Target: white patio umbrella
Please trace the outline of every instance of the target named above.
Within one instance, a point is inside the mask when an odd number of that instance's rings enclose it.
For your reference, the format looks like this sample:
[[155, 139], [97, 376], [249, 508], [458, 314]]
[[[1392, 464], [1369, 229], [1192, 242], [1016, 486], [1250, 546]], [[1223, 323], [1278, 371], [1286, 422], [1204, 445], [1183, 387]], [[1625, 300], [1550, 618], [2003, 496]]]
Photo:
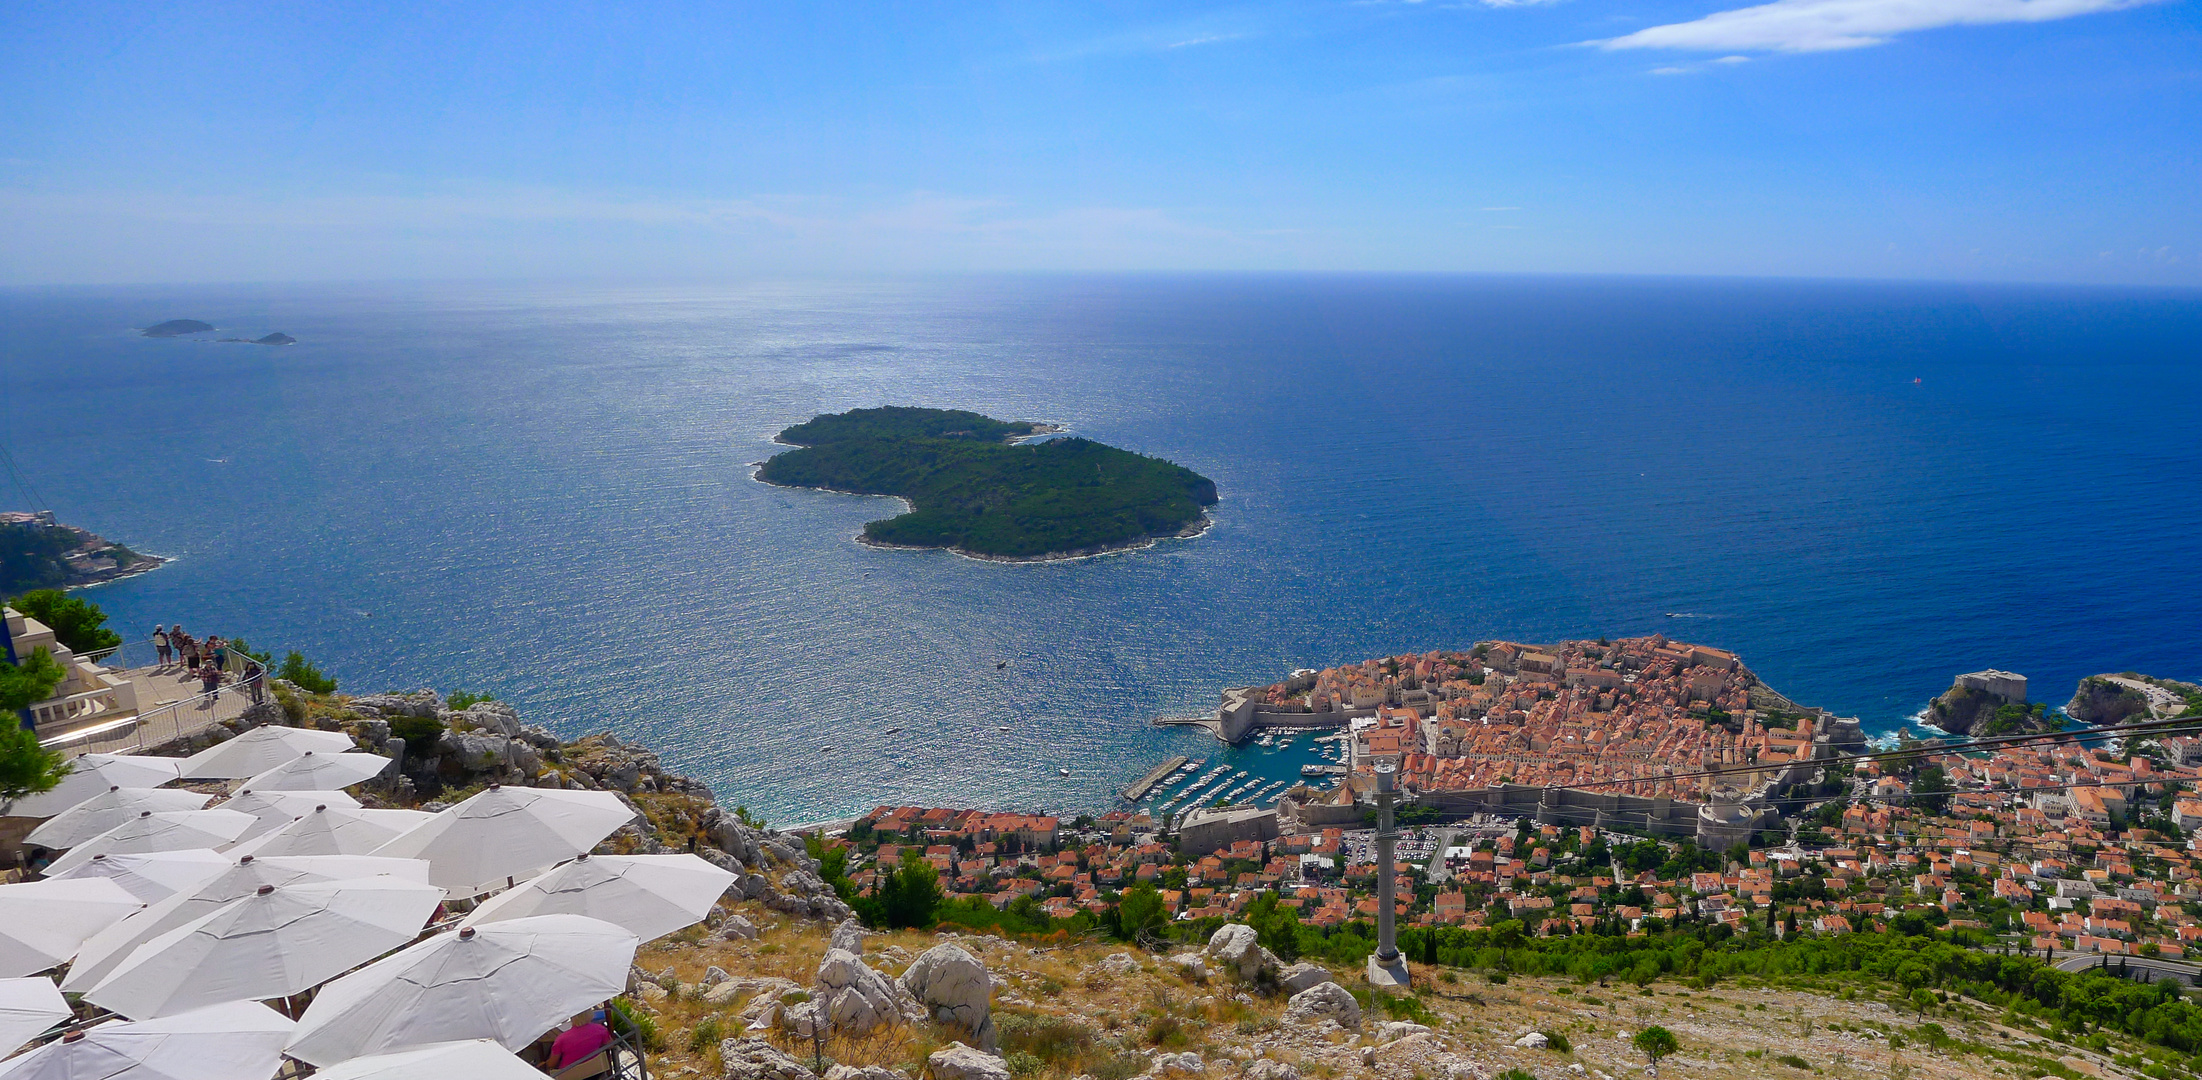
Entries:
[[183, 790], [111, 787], [51, 817], [32, 830], [24, 839], [26, 844], [55, 849], [72, 848], [145, 812], [184, 811], [201, 809], [212, 799], [211, 795]]
[[178, 778], [182, 759], [145, 756], [87, 753], [73, 759], [71, 772], [51, 791], [19, 798], [4, 808], [5, 816], [44, 818], [57, 814], [112, 787], [135, 788], [155, 788]]
[[87, 939], [79, 949], [61, 988], [78, 994], [92, 988], [141, 945], [179, 927], [189, 924], [266, 885], [284, 886], [299, 882], [342, 880], [382, 875], [426, 885], [428, 864], [415, 860], [357, 856], [260, 857], [245, 855], [231, 868], [189, 893], [181, 893], [139, 911]]
[[345, 788], [379, 775], [391, 762], [390, 758], [367, 753], [332, 753], [309, 751], [299, 757], [258, 774], [246, 781], [244, 787], [261, 790], [313, 790]]
[[92, 1026], [79, 1036], [58, 1040], [0, 1064], [0, 1078], [7, 1080], [269, 1080], [281, 1065], [281, 1046], [293, 1029], [293, 1023], [265, 1005], [249, 1001], [233, 1001], [176, 1016], [141, 1022], [110, 1022]]
[[98, 878], [85, 880], [48, 880], [0, 886], [0, 979], [31, 975], [60, 964], [76, 952], [85, 940], [142, 907], [141, 901], [113, 881]]
[[67, 880], [102, 877], [113, 880], [146, 904], [156, 903], [178, 893], [195, 889], [234, 865], [233, 858], [208, 848], [121, 854], [99, 853], [86, 862], [47, 878]]
[[442, 889], [389, 877], [260, 887], [256, 892], [141, 945], [84, 996], [86, 1000], [135, 1020], [170, 1015], [229, 1000], [261, 1000], [294, 995], [413, 940], [443, 899]]
[[433, 819], [383, 846], [376, 854], [429, 859], [432, 882], [463, 896], [482, 891], [483, 884], [531, 874], [589, 850], [636, 815], [610, 792], [494, 786], [436, 815]]
[[408, 1050], [351, 1059], [317, 1071], [314, 1080], [494, 1080], [542, 1080], [545, 1075], [493, 1041], [482, 1039], [432, 1044]]
[[0, 1055], [11, 1054], [26, 1042], [72, 1014], [71, 1009], [51, 979], [42, 976], [0, 980]]
[[340, 790], [299, 791], [293, 790], [258, 791], [245, 787], [217, 807], [252, 814], [257, 822], [240, 837], [241, 842], [281, 827], [323, 805], [356, 809], [360, 804], [356, 798]]
[[186, 779], [235, 779], [254, 776], [294, 759], [309, 751], [335, 755], [352, 748], [354, 744], [350, 736], [341, 732], [268, 725], [250, 730], [241, 735], [183, 759], [182, 777]]
[[464, 928], [435, 936], [324, 985], [302, 1018], [286, 1053], [316, 1066], [444, 1041], [492, 1039], [511, 1051], [526, 1045], [564, 1019], [622, 992], [638, 941], [633, 934], [615, 925], [582, 916], [553, 914]]
[[284, 826], [234, 846], [231, 853], [272, 856], [315, 855], [366, 855], [435, 815], [426, 812], [395, 809], [371, 809], [320, 805]]
[[136, 817], [71, 848], [48, 867], [48, 875], [62, 874], [101, 853], [120, 854], [216, 847], [231, 842], [253, 823], [251, 815], [218, 809], [160, 812], [142, 812]]
[[462, 925], [478, 925], [541, 914], [558, 913], [585, 915], [620, 925], [646, 942], [702, 921], [736, 876], [694, 855], [591, 856], [587, 853], [496, 896], [478, 906]]

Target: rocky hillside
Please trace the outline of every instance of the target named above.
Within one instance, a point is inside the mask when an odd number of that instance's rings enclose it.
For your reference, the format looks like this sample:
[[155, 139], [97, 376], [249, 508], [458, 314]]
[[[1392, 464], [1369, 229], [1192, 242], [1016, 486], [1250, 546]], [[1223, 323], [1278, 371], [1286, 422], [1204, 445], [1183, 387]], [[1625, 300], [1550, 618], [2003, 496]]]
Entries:
[[1681, 1050], [1660, 1064], [1659, 1076], [1754, 1078], [1773, 1076], [1936, 1077], [2119, 1075], [2107, 1056], [2053, 1044], [2039, 1032], [2003, 1026], [1992, 1012], [1958, 1000], [1929, 1017], [1852, 991], [1813, 992], [1769, 984], [1610, 986], [1415, 968], [1423, 983], [1413, 996], [1374, 997], [1351, 974], [1313, 965], [1284, 965], [1247, 946], [1253, 931], [1228, 925], [1206, 947], [1152, 952], [1118, 944], [911, 932], [871, 933], [850, 924], [830, 928], [732, 903], [719, 923], [646, 945], [638, 956], [632, 995], [654, 1041], [653, 1076], [714, 1080], [1268, 1080], [1511, 1080], [1639, 1076], [1648, 1070], [1631, 1036], [1654, 1023], [1675, 1033]]
[[1417, 965], [1412, 996], [1372, 995], [1353, 970], [1279, 960], [1243, 925], [1225, 925], [1204, 942], [1135, 946], [1061, 935], [1018, 941], [955, 930], [871, 932], [856, 924], [796, 837], [759, 828], [720, 807], [706, 786], [665, 770], [655, 754], [606, 733], [564, 743], [492, 701], [453, 710], [431, 693], [316, 698], [278, 681], [273, 701], [168, 752], [185, 752], [268, 722], [348, 731], [362, 745], [403, 761], [361, 788], [363, 803], [440, 808], [491, 782], [614, 790], [637, 814], [604, 845], [607, 852], [693, 850], [739, 876], [705, 923], [643, 945], [621, 1004], [650, 1053], [652, 1075], [670, 1080], [1436, 1080], [1616, 1079], [1646, 1070], [1631, 1036], [1654, 1024], [1672, 1031], [1680, 1049], [1659, 1065], [1660, 1076], [1735, 1078], [1820, 1075], [1850, 1077], [2118, 1076], [2152, 1049], [2104, 1033], [2060, 1044], [2043, 1028], [1959, 997], [1920, 1005], [1896, 985], [1843, 974], [1699, 984], [1605, 985]]
[[2065, 710], [2073, 718], [2086, 723], [2103, 725], [2171, 718], [2186, 715], [2202, 715], [2202, 686], [2128, 672], [2090, 676], [2081, 680]]

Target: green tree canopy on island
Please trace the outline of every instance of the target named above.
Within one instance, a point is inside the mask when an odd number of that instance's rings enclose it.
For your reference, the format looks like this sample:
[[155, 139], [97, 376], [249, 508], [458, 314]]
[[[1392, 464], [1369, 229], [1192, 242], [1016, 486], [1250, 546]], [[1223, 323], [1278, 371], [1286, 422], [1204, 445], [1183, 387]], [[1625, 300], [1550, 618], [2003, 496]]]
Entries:
[[947, 547], [984, 556], [1023, 557], [1120, 547], [1149, 537], [1180, 534], [1218, 500], [1213, 482], [1181, 466], [1076, 437], [1015, 446], [1005, 441], [1038, 430], [1037, 424], [1000, 421], [963, 411], [887, 408], [824, 416], [781, 432], [780, 440], [801, 447], [773, 457], [759, 470], [758, 478], [773, 484], [902, 497], [913, 505], [910, 512], [865, 526], [864, 537], [874, 543], [915, 547]]

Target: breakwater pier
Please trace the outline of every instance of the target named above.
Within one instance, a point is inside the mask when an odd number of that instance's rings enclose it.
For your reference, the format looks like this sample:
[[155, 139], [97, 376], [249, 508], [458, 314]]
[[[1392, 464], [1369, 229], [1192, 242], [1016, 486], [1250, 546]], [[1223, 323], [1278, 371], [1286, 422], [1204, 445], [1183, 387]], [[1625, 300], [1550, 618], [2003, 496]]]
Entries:
[[1136, 801], [1144, 797], [1155, 784], [1185, 764], [1189, 760], [1185, 755], [1175, 756], [1146, 773], [1139, 780], [1121, 790], [1122, 795], [1126, 800]]

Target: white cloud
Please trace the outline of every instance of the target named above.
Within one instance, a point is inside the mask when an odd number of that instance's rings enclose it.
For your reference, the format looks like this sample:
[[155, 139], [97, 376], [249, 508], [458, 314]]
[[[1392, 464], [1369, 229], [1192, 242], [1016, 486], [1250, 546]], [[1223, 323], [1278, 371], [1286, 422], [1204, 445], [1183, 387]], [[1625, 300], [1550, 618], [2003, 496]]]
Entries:
[[1620, 37], [1591, 43], [1606, 49], [1656, 48], [1701, 51], [1755, 50], [1785, 52], [1829, 51], [1883, 44], [1898, 34], [1950, 26], [2049, 21], [2131, 7], [2153, 0], [1775, 0], [1771, 3], [1715, 13], [1694, 21], [1656, 26]]
[[1682, 66], [1665, 66], [1651, 69], [1649, 74], [1665, 76], [1683, 75], [1692, 73], [1695, 69], [1690, 67]]

